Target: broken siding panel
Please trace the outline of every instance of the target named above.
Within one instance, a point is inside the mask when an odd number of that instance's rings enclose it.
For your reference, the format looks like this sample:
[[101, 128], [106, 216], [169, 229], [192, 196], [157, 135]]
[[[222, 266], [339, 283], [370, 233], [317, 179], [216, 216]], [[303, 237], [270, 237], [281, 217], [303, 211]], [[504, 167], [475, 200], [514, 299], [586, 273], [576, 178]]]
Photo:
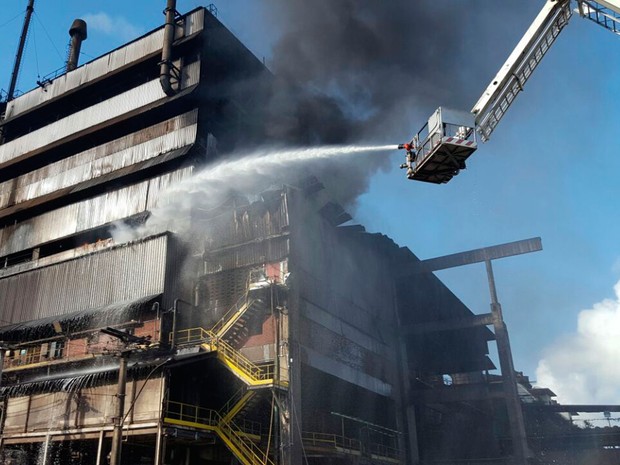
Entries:
[[168, 247], [168, 235], [162, 235], [111, 249], [58, 264], [5, 278], [0, 280], [0, 310], [3, 323], [16, 323], [65, 314], [156, 294], [164, 292], [167, 247]]
[[5, 256], [43, 244], [111, 223], [138, 214], [155, 207], [166, 189], [183, 179], [191, 175], [192, 168], [188, 167], [171, 172], [150, 180], [108, 193], [54, 210], [16, 224], [8, 226], [1, 230], [3, 239], [0, 243], [0, 256]]
[[107, 193], [103, 195], [51, 211], [8, 227], [4, 228], [4, 238], [0, 248], [0, 256], [9, 255], [48, 242], [65, 237], [143, 212], [145, 208], [148, 188], [148, 181]]
[[193, 166], [189, 166], [160, 176], [150, 180], [148, 196], [146, 208], [149, 211], [157, 207], [162, 207], [168, 204], [174, 197], [170, 191], [175, 185], [188, 178], [193, 174]]
[[197, 131], [197, 110], [195, 110], [99, 146], [0, 184], [0, 208], [24, 202], [102, 176], [143, 161], [155, 158], [162, 154], [195, 143]]
[[[41, 148], [84, 130], [105, 122], [163, 99], [167, 98], [158, 79], [156, 79], [97, 104], [75, 113], [0, 146], [0, 165], [8, 162], [20, 156]], [[200, 74], [200, 61], [185, 66], [183, 70], [182, 88], [186, 88], [198, 83]]]
[[[11, 118], [57, 97], [69, 91], [89, 83], [105, 75], [158, 52], [162, 49], [164, 32], [162, 27], [148, 35], [110, 53], [81, 66], [75, 70], [65, 74], [57, 78], [43, 89], [37, 88], [7, 103], [6, 118]], [[204, 10], [201, 9], [187, 16], [185, 21], [186, 27], [177, 29], [176, 39], [190, 35], [202, 30], [204, 26]]]
[[261, 265], [267, 262], [279, 261], [288, 257], [290, 251], [289, 244], [289, 239], [286, 235], [255, 243], [250, 243], [241, 247], [237, 247], [228, 251], [211, 254], [207, 251], [208, 255], [208, 259], [205, 263], [205, 273], [215, 273], [226, 270], [256, 265]]

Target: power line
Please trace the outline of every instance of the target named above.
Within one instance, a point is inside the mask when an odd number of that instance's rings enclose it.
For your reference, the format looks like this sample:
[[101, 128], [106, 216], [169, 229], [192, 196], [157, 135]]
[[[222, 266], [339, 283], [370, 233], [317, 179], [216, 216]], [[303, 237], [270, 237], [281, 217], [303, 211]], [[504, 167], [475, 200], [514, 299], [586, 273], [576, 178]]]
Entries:
[[51, 37], [40, 18], [36, 11], [34, 11], [34, 15], [37, 20], [41, 26], [50, 42], [56, 51], [56, 52], [61, 60], [62, 61], [64, 62], [64, 59], [62, 55], [59, 51]]

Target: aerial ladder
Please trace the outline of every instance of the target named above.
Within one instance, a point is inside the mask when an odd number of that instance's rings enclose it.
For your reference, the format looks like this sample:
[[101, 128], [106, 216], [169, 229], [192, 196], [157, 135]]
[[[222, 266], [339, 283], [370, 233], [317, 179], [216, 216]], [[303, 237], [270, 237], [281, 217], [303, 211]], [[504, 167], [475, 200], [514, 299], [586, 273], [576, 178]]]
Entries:
[[547, 0], [543, 7], [515, 48], [469, 113], [450, 110], [440, 107], [429, 118], [425, 125], [408, 143], [400, 144], [398, 148], [406, 150], [406, 160], [400, 167], [407, 170], [408, 179], [440, 184], [448, 182], [465, 167], [467, 158], [475, 152], [478, 146], [478, 138], [486, 142], [534, 71], [567, 24], [575, 11], [582, 17], [594, 22], [620, 36], [620, 0]]

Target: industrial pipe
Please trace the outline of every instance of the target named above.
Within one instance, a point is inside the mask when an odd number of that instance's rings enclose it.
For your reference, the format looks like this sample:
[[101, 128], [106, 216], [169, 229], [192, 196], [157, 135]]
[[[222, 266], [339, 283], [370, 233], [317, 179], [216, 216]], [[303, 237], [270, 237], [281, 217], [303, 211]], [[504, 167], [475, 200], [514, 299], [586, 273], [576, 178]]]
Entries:
[[183, 303], [193, 308], [195, 308], [193, 304], [180, 298], [174, 300], [172, 311], [173, 312], [172, 319], [172, 328], [170, 340], [172, 349], [176, 348], [176, 334], [177, 322], [178, 304]]
[[87, 39], [87, 26], [85, 21], [81, 19], [75, 19], [72, 24], [68, 34], [71, 36], [68, 61], [67, 59], [66, 70], [68, 72], [77, 68], [78, 64], [82, 41]]
[[171, 61], [172, 55], [172, 45], [174, 40], [176, 25], [175, 19], [176, 13], [176, 0], [167, 0], [167, 5], [164, 11], [165, 17], [165, 21], [164, 36], [160, 66], [160, 83], [166, 95], [171, 96], [175, 94], [176, 90], [172, 88], [171, 78], [171, 74], [173, 66]]

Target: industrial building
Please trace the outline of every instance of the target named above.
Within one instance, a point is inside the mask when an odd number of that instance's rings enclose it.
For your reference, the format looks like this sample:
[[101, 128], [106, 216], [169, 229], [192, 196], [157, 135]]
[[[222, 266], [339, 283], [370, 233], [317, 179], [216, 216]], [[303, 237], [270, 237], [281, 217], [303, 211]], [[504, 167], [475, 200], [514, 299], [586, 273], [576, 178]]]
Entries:
[[[499, 381], [489, 376], [488, 342], [496, 336], [486, 325], [440, 325], [474, 316], [428, 269], [408, 274], [401, 271], [419, 269], [420, 260], [409, 250], [356, 224], [316, 178], [308, 175], [259, 192], [232, 192], [215, 209], [193, 209], [182, 224], [121, 240], [114, 233], [120, 227], [140, 230], [154, 210], [170, 202], [169, 190], [180, 185], [221, 153], [271, 136], [264, 126], [264, 106], [272, 89], [272, 75], [217, 19], [212, 9], [199, 8], [181, 16], [169, 0], [165, 25], [82, 66], [73, 53], [65, 72], [2, 104], [0, 159], [0, 310], [3, 363], [0, 456], [3, 464], [245, 464], [349, 464], [500, 463], [514, 453]], [[73, 48], [87, 35], [80, 23], [72, 27]]]

